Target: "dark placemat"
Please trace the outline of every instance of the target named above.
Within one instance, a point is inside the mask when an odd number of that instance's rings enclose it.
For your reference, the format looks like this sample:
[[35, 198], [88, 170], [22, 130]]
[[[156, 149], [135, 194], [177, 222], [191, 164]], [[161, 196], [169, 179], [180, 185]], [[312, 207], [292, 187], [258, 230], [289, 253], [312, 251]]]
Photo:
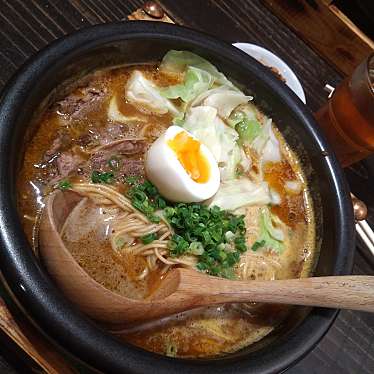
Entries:
[[[322, 90], [325, 84], [337, 85], [341, 81], [341, 76], [281, 22], [258, 0], [192, 0], [188, 1], [162, 0], [160, 2], [176, 22], [210, 33], [229, 42], [248, 42], [257, 44], [269, 49], [282, 58], [295, 71], [302, 83], [307, 96], [307, 105], [315, 112], [326, 100], [326, 93]], [[4, 85], [17, 68], [31, 55], [56, 38], [80, 28], [94, 24], [125, 19], [129, 13], [142, 6], [143, 2], [138, 0], [0, 0], [0, 89]], [[336, 374], [353, 373], [374, 373], [374, 315], [358, 312], [342, 311], [334, 325], [316, 348], [288, 372], [297, 374], [302, 373]], [[374, 217], [374, 194], [370, 193], [374, 184], [374, 159], [362, 163], [347, 171], [353, 192], [370, 204], [370, 215]], [[354, 274], [374, 274], [372, 258], [364, 251], [356, 251]]]

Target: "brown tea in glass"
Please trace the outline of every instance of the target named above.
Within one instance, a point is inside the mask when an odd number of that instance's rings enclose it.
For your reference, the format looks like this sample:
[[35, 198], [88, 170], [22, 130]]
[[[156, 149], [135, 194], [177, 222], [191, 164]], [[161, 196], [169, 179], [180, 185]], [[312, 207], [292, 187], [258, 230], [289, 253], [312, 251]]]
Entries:
[[339, 160], [344, 167], [348, 166], [374, 153], [374, 53], [373, 53], [356, 68], [352, 76], [345, 79], [335, 90], [325, 106], [320, 109], [315, 115], [318, 122], [336, 153]]

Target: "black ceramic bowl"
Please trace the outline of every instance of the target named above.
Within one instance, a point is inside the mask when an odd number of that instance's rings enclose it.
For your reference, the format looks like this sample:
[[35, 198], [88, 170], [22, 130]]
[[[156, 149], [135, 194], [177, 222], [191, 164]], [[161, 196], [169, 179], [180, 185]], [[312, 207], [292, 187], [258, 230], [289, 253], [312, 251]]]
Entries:
[[201, 360], [185, 360], [163, 357], [119, 342], [88, 319], [66, 300], [37, 261], [23, 232], [17, 212], [16, 179], [23, 155], [23, 147], [33, 129], [28, 125], [39, 104], [63, 82], [98, 67], [124, 62], [129, 63], [157, 61], [170, 49], [181, 49], [190, 50], [209, 59], [223, 72], [244, 86], [255, 98], [255, 102], [269, 115], [273, 118], [291, 146], [300, 156], [308, 177], [317, 214], [318, 235], [321, 242], [321, 253], [316, 269], [316, 275], [344, 274], [351, 272], [354, 241], [354, 232], [352, 208], [344, 177], [335, 157], [309, 111], [290, 90], [259, 63], [229, 45], [192, 30], [167, 24], [140, 22], [127, 22], [97, 26], [77, 32], [53, 43], [39, 53], [23, 66], [7, 86], [2, 95], [0, 109], [0, 264], [3, 280], [12, 297], [34, 323], [58, 346], [87, 364], [105, 372], [168, 373], [172, 372], [189, 373], [205, 373], [209, 371], [217, 373], [266, 373], [282, 371], [306, 354], [320, 339], [329, 328], [337, 314], [337, 310], [297, 308], [279, 329], [258, 343], [236, 353], [221, 358]]

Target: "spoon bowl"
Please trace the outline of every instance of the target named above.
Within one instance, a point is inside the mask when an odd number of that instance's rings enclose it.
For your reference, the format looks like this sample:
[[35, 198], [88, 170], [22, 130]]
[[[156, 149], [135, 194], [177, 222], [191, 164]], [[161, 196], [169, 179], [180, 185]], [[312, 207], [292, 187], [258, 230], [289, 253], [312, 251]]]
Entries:
[[[84, 269], [80, 266], [66, 247], [60, 235], [64, 223], [71, 212], [84, 197], [74, 191], [57, 191], [49, 196], [41, 219], [39, 235], [41, 258], [50, 275], [65, 295], [85, 313], [96, 320], [108, 324], [123, 324], [129, 322], [139, 322], [163, 316], [165, 312], [161, 300], [143, 301], [127, 298], [111, 291], [100, 284], [87, 274]], [[181, 309], [176, 306], [174, 308], [170, 307], [170, 314]]]

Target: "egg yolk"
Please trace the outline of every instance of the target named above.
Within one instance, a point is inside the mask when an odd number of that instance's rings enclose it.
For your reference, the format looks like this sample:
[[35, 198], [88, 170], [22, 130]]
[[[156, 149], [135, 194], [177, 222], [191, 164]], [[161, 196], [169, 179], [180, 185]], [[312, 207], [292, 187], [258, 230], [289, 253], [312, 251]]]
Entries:
[[186, 132], [182, 131], [173, 138], [168, 141], [168, 145], [175, 153], [179, 161], [185, 170], [188, 174], [195, 182], [200, 183], [205, 183], [209, 180], [210, 170], [209, 162], [203, 154], [200, 149], [201, 143], [189, 136]]

